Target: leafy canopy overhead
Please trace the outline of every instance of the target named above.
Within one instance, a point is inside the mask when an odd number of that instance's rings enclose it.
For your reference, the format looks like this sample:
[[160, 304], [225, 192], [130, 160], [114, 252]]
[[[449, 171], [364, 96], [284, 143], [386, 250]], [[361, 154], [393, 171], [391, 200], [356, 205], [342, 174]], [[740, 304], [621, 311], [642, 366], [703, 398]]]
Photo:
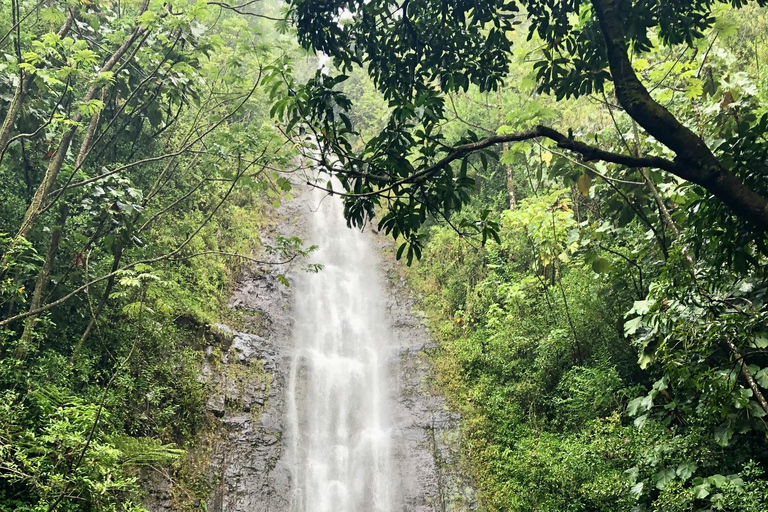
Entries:
[[[543, 90], [555, 89], [565, 96], [582, 94], [600, 89], [609, 75], [605, 47], [591, 3], [587, 1], [429, 1], [391, 0], [370, 2], [295, 0], [292, 11], [302, 44], [333, 57], [341, 71], [349, 71], [354, 64], [370, 63], [370, 75], [388, 99], [403, 100], [434, 88], [437, 78], [442, 92], [456, 91], [475, 83], [483, 91], [497, 89], [511, 65], [513, 32], [527, 14], [529, 34], [536, 34], [547, 44], [546, 59], [540, 65]], [[652, 48], [649, 30], [655, 28], [663, 44], [691, 43], [715, 22], [711, 12], [714, 1], [663, 1], [617, 2], [625, 25], [625, 37], [637, 52]], [[732, 4], [738, 7], [746, 2], [735, 0]]]
[[[715, 21], [713, 1], [610, 0], [528, 1], [484, 0], [476, 1], [400, 0], [342, 1], [292, 0], [289, 11], [303, 46], [327, 54], [341, 74], [331, 78], [320, 70], [313, 79], [277, 104], [272, 111], [287, 117], [287, 126], [302, 133], [309, 126], [319, 166], [339, 178], [344, 188], [346, 215], [351, 225], [362, 225], [373, 217], [375, 207], [386, 203], [387, 210], [379, 222], [385, 232], [403, 236], [419, 256], [418, 230], [428, 216], [449, 217], [467, 203], [475, 182], [467, 173], [469, 159], [485, 166], [498, 144], [545, 138], [586, 160], [602, 160], [619, 166], [661, 169], [707, 189], [724, 203], [730, 214], [762, 230], [768, 227], [768, 204], [765, 191], [746, 185], [737, 164], [710, 149], [703, 140], [650, 95], [648, 86], [632, 70], [630, 53], [647, 51], [655, 45], [694, 44]], [[513, 39], [518, 26], [526, 27], [528, 38], [540, 38], [542, 47], [533, 53], [539, 89], [560, 99], [613, 90], [619, 104], [638, 125], [665, 147], [656, 156], [607, 151], [549, 127], [540, 126], [524, 132], [500, 134], [482, 139], [470, 131], [459, 141], [447, 141], [438, 127], [446, 118], [445, 95], [475, 86], [481, 91], [497, 90], [502, 84], [514, 57]], [[357, 135], [347, 114], [352, 104], [337, 87], [356, 66], [364, 66], [392, 110], [384, 128], [360, 147], [353, 145]], [[495, 226], [482, 219], [470, 225], [485, 238], [495, 235]], [[737, 9], [745, 3], [741, 0], [728, 2]]]

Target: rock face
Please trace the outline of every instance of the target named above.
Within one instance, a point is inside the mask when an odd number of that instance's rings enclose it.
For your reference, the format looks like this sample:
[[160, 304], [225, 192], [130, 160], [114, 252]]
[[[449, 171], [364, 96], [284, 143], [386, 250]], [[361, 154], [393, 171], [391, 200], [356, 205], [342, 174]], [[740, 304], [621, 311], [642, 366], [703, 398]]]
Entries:
[[[291, 364], [293, 288], [279, 284], [276, 268], [253, 268], [241, 277], [229, 305], [240, 314], [242, 320], [236, 329], [222, 325], [216, 326], [224, 342], [207, 347], [202, 372], [212, 391], [207, 404], [213, 426], [189, 458], [198, 465], [209, 486], [207, 510], [213, 512], [290, 512], [291, 483], [283, 437], [286, 409], [286, 388]], [[393, 412], [396, 426], [394, 462], [403, 506], [398, 512], [440, 512], [474, 510], [476, 506], [473, 492], [459, 469], [459, 417], [447, 409], [443, 399], [431, 385], [431, 370], [428, 354], [435, 346], [420, 316], [413, 312], [414, 299], [392, 256], [387, 238], [366, 233], [381, 253], [382, 269], [388, 284], [388, 318], [400, 347], [388, 364], [393, 395], [397, 397]], [[150, 492], [145, 505], [150, 512], [171, 512], [175, 510], [172, 486], [157, 474], [148, 476]], [[295, 223], [284, 236], [301, 235]], [[290, 217], [300, 218], [302, 214], [295, 205]], [[299, 268], [286, 273], [290, 281]]]
[[[284, 356], [285, 343], [290, 339], [290, 298], [289, 289], [277, 283], [274, 273], [259, 273], [244, 274], [230, 306], [242, 312], [244, 321], [239, 331], [231, 331], [232, 341], [226, 353], [219, 353], [211, 347], [202, 372], [217, 391], [210, 396], [207, 407], [219, 420], [219, 434], [212, 446], [209, 465], [215, 483], [208, 501], [207, 511], [216, 512], [266, 512], [286, 510], [290, 484], [275, 467], [282, 454], [281, 438], [283, 418], [286, 366], [289, 362]], [[218, 326], [223, 330], [230, 330], [224, 326]]]
[[459, 416], [446, 408], [445, 400], [433, 386], [429, 353], [437, 347], [420, 316], [414, 311], [415, 299], [392, 255], [388, 239], [378, 235], [375, 240], [382, 255], [382, 269], [389, 285], [388, 314], [395, 337], [400, 343], [399, 357], [391, 365], [391, 382], [395, 384], [394, 395], [398, 398], [395, 412], [400, 429], [396, 436], [399, 441], [395, 455], [403, 479], [400, 483], [405, 512], [452, 512], [476, 510], [475, 494], [459, 465], [460, 445]]

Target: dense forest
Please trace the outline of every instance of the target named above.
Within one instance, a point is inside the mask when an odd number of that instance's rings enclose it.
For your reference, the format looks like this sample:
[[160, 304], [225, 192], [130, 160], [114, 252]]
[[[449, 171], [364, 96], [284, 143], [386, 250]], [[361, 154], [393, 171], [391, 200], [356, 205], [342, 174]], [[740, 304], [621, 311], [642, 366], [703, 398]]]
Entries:
[[185, 456], [211, 420], [204, 407], [207, 389], [199, 373], [207, 327], [234, 315], [226, 306], [232, 283], [244, 266], [294, 260], [312, 272], [311, 248], [296, 238], [270, 237], [268, 223], [285, 222], [273, 210], [296, 192], [298, 168], [317, 168], [321, 177], [306, 184], [343, 197], [345, 218], [352, 229], [370, 226], [395, 239], [395, 248], [436, 340], [433, 385], [462, 416], [462, 462], [477, 491], [480, 511], [768, 511], [768, 35], [768, 12], [762, 2], [687, 0], [510, 1], [506, 0], [294, 0], [287, 2], [0, 0], [0, 477], [0, 511], [142, 511], [144, 469], [165, 467], [179, 490], [179, 510], [203, 510], [211, 484], [201, 479]]
[[[296, 239], [262, 239], [273, 203], [285, 198], [291, 185], [280, 173], [295, 155], [269, 117], [268, 77], [278, 77], [288, 59], [301, 57], [292, 36], [279, 33], [272, 20], [280, 15], [278, 6], [254, 4], [244, 14], [226, 4], [199, 2], [31, 2], [2, 1], [0, 98], [3, 122], [0, 134], [0, 253], [0, 511], [141, 510], [140, 468], [182, 462], [185, 450], [205, 425], [205, 387], [199, 376], [202, 344], [199, 326], [223, 320], [230, 281], [257, 251], [277, 262], [307, 253]], [[205, 486], [180, 474], [183, 502], [207, 491]]]

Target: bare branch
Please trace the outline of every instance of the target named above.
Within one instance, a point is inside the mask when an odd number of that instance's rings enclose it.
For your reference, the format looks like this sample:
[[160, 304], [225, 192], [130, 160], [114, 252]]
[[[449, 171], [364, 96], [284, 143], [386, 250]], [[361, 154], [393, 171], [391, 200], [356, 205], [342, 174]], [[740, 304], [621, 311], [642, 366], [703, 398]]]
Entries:
[[218, 255], [227, 256], [244, 259], [258, 264], [271, 265], [281, 265], [289, 263], [295, 260], [299, 256], [298, 252], [285, 261], [274, 262], [259, 260], [251, 257], [236, 253], [217, 251], [203, 251], [200, 252], [175, 258], [171, 261], [179, 261], [201, 256], [206, 255]]
[[230, 10], [236, 13], [244, 15], [256, 17], [273, 21], [284, 21], [284, 18], [277, 18], [261, 14], [245, 11], [242, 9], [253, 4], [258, 0], [253, 0], [244, 4], [234, 6], [226, 4], [222, 2], [215, 2], [217, 1], [208, 2], [209, 5], [215, 5], [220, 7], [224, 9]]
[[16, 320], [24, 318], [44, 312], [65, 302], [77, 294], [100, 282], [118, 275], [123, 272], [141, 264], [149, 264], [167, 260], [172, 260], [178, 254], [194, 239], [213, 217], [231, 194], [238, 182], [254, 164], [260, 160], [266, 152], [267, 148], [265, 148], [261, 155], [252, 161], [244, 168], [238, 172], [233, 180], [231, 185], [215, 207], [189, 236], [173, 250], [165, 254], [151, 258], [141, 260], [128, 264], [121, 268], [92, 280], [84, 284], [58, 299], [41, 307], [4, 319], [0, 322], [0, 326], [6, 325]]
[[[177, 151], [154, 157], [150, 157], [123, 165], [117, 168], [94, 177], [67, 185], [54, 191], [51, 191], [49, 195], [59, 194], [64, 191], [96, 182], [107, 177], [118, 173], [126, 169], [147, 163], [165, 160], [165, 159], [177, 156], [187, 151], [222, 124], [232, 118], [250, 98], [258, 86], [259, 82], [258, 79], [254, 86], [246, 96], [236, 108], [192, 141]], [[46, 208], [50, 208], [49, 204]]]
[[0, 45], [4, 44], [3, 43], [13, 32], [15, 30], [32, 14], [47, 0], [42, 0], [26, 14], [17, 21], [0, 40]]

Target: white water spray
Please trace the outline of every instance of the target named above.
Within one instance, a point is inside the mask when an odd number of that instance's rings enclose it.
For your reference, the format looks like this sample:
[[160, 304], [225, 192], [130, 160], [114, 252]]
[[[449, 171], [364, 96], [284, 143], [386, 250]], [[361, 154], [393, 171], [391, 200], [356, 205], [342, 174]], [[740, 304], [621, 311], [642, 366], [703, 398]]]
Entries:
[[342, 215], [342, 204], [335, 198], [326, 198], [316, 213], [310, 215], [310, 241], [321, 247], [312, 259], [325, 266], [320, 273], [300, 276], [296, 291], [294, 342], [296, 350], [290, 373], [287, 400], [288, 446], [292, 477], [291, 512], [394, 512], [397, 508], [397, 480], [392, 467], [392, 433], [389, 386], [386, 365], [393, 344], [385, 314], [384, 290], [377, 265], [379, 258], [368, 237], [356, 230], [347, 228]]

